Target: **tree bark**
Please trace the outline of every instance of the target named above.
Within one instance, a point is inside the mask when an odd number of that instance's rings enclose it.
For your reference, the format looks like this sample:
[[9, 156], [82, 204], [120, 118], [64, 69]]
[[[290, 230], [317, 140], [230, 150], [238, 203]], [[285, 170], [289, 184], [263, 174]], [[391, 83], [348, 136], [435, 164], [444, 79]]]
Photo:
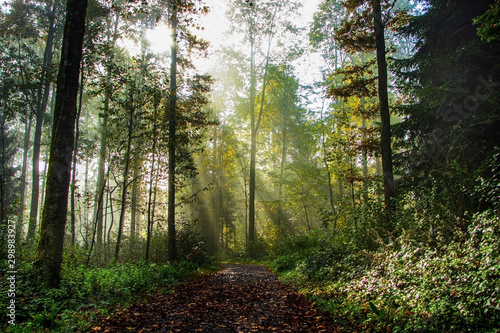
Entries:
[[374, 22], [374, 28], [376, 40], [376, 51], [378, 70], [378, 90], [380, 106], [381, 126], [381, 144], [382, 166], [384, 190], [384, 203], [386, 210], [386, 218], [389, 222], [394, 208], [394, 203], [392, 199], [395, 195], [395, 190], [393, 178], [392, 152], [391, 145], [391, 137], [390, 118], [388, 92], [388, 80], [384, 31], [384, 23], [382, 19], [380, 0], [373, 0], [372, 3]]
[[255, 68], [254, 51], [252, 46], [251, 57], [251, 75], [250, 82], [251, 80], [250, 89], [250, 103], [251, 127], [251, 137], [250, 160], [249, 183], [248, 215], [248, 243], [251, 248], [255, 240], [255, 180], [256, 152], [256, 142], [255, 119], [254, 108], [255, 110]]
[[147, 230], [146, 243], [145, 260], [149, 262], [150, 246], [153, 229], [154, 214], [153, 203], [153, 186], [156, 192], [156, 186], [155, 177], [156, 179], [155, 171], [157, 134], [157, 118], [158, 114], [157, 110], [159, 101], [155, 93], [154, 112], [153, 134], [152, 155], [149, 176], [150, 177], [149, 184], [147, 211]]
[[176, 184], [176, 113], [177, 91], [177, 82], [176, 78], [177, 72], [177, 9], [174, 4], [171, 9], [172, 13], [171, 22], [172, 35], [171, 48], [170, 88], [170, 97], [168, 121], [169, 130], [168, 151], [168, 216], [167, 220], [168, 230], [167, 239], [168, 257], [171, 262], [177, 260], [175, 214]]
[[6, 141], [7, 137], [5, 127], [5, 117], [0, 113], [0, 150], [1, 154], [0, 159], [1, 167], [2, 169], [0, 173], [0, 225], [8, 224], [7, 208], [5, 191], [7, 186], [8, 181], [6, 175], [6, 163], [5, 159], [6, 153]]
[[[111, 65], [113, 61], [114, 53], [111, 51], [111, 58], [106, 65], [107, 71], [105, 84], [103, 112], [100, 136], [99, 158], [98, 167], [98, 174], [96, 194], [95, 199], [96, 201], [94, 213], [96, 224], [97, 240], [96, 251], [98, 256], [100, 256], [103, 244], [103, 220], [105, 204], [103, 203], [104, 197], [100, 195], [104, 190], [106, 181], [105, 178], [105, 164], [107, 156], [107, 133], [108, 121], [109, 107], [112, 91], [110, 86], [111, 76]], [[111, 38], [111, 49], [115, 47], [117, 36], [118, 26], [120, 17], [119, 12], [116, 12], [112, 36], [108, 35], [108, 39]]]
[[[133, 180], [131, 196], [131, 210], [130, 233], [130, 243], [131, 249], [133, 248], [138, 234], [139, 226], [139, 220], [137, 212], [139, 211], [139, 201], [138, 199], [140, 191], [140, 177], [142, 162], [140, 156], [136, 153], [133, 163], [133, 175], [132, 180]], [[138, 147], [134, 147], [134, 151], [135, 149]]]
[[29, 117], [25, 125], [25, 134], [23, 148], [23, 152], [22, 167], [20, 179], [20, 184], [21, 184], [18, 214], [18, 220], [16, 226], [16, 232], [21, 233], [23, 228], [24, 214], [26, 203], [25, 205], [26, 187], [26, 180], [28, 157], [28, 153], [31, 133], [32, 117]]
[[35, 126], [32, 161], [32, 189], [30, 211], [30, 215], [26, 239], [30, 242], [34, 239], [38, 216], [39, 203], [40, 185], [39, 186], [40, 176], [39, 166], [40, 156], [42, 131], [43, 121], [48, 102], [51, 82], [48, 77], [50, 73], [50, 66], [52, 65], [53, 49], [53, 43], [56, 31], [55, 21], [57, 9], [59, 5], [59, 1], [54, 1], [52, 8], [48, 14], [49, 20], [49, 26], [43, 61], [40, 85], [38, 91], [38, 96], [37, 111], [35, 117]]
[[50, 151], [49, 165], [47, 178], [46, 191], [40, 234], [40, 238], [35, 255], [35, 265], [40, 281], [51, 287], [57, 287], [60, 282], [60, 272], [62, 259], [68, 200], [69, 187], [73, 149], [75, 124], [77, 105], [78, 84], [83, 42], [85, 31], [85, 22], [87, 6], [87, 0], [68, 0], [67, 6], [60, 65], [57, 81], [57, 88]]
[[121, 238], [122, 236], [125, 217], [126, 205], [126, 197], [128, 185], [128, 178], [130, 163], [131, 148], [132, 144], [132, 139], [134, 123], [134, 112], [133, 89], [132, 85], [131, 88], [130, 94], [129, 119], [127, 145], [125, 156], [125, 164], [123, 174], [121, 204], [120, 216], [119, 216], [117, 237], [115, 251], [115, 259], [118, 260], [121, 243]]
[[[284, 177], [284, 173], [287, 159], [288, 151], [288, 144], [287, 140], [288, 130], [287, 111], [289, 106], [288, 103], [288, 99], [286, 93], [283, 97], [282, 106], [282, 145], [280, 169], [280, 179], [278, 193], [279, 204], [278, 217], [278, 226], [282, 226], [281, 225], [284, 219], [283, 189]], [[286, 84], [287, 81], [285, 77], [285, 89], [288, 88]]]
[[78, 106], [76, 119], [75, 130], [75, 139], [72, 166], [71, 184], [70, 191], [70, 209], [71, 219], [70, 223], [71, 229], [71, 244], [75, 246], [76, 236], [76, 183], [77, 161], [78, 148], [80, 131], [79, 130], [79, 122], [82, 109], [83, 95], [84, 70], [83, 67], [84, 65], [82, 61], [81, 69]]
[[[251, 53], [250, 104], [251, 126], [251, 139], [250, 162], [249, 193], [249, 244], [252, 249], [255, 242], [255, 206], [256, 184], [256, 167], [257, 135], [262, 117], [265, 97], [265, 91], [267, 83], [267, 76], [270, 57], [270, 51], [272, 43], [273, 31], [270, 32], [264, 70], [262, 87], [261, 102], [257, 119], [254, 112], [255, 106], [256, 82], [255, 57], [255, 42], [253, 34], [253, 22], [251, 19], [249, 29], [250, 35]], [[276, 13], [276, 11], [274, 11], [273, 18]]]

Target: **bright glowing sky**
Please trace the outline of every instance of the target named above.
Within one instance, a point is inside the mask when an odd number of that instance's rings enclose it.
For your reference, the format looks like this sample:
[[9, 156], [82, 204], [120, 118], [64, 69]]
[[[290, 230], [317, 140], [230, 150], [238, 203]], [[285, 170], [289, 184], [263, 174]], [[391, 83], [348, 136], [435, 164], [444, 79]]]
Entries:
[[[209, 41], [211, 45], [211, 51], [216, 52], [225, 41], [224, 33], [228, 30], [228, 19], [226, 18], [227, 4], [228, 0], [205, 0], [205, 3], [211, 8], [210, 13], [201, 19], [201, 24], [205, 30], [197, 32], [201, 37]], [[150, 50], [158, 54], [169, 52], [170, 45], [169, 41], [170, 29], [164, 24], [159, 24], [155, 29], [146, 31], [146, 38], [150, 44]], [[307, 57], [294, 62], [297, 74], [303, 81], [314, 76], [317, 71], [321, 59], [313, 54]], [[313, 15], [317, 8], [320, 0], [301, 0], [303, 6], [300, 11], [302, 16], [301, 22], [296, 22], [296, 24], [308, 28], [312, 20]], [[126, 39], [121, 42], [133, 56], [140, 52], [140, 48], [131, 40]], [[205, 59], [196, 62], [197, 67], [203, 71], [208, 71], [216, 59]]]
[[[227, 5], [228, 0], [204, 0], [211, 9], [210, 13], [206, 16], [202, 18], [202, 24], [206, 30], [200, 32], [200, 36], [211, 42], [211, 49], [215, 52], [224, 42], [224, 32], [226, 32], [229, 23], [226, 17]], [[302, 78], [302, 81], [308, 81], [312, 76], [316, 76], [314, 72], [318, 72], [318, 65], [322, 60], [315, 55], [306, 56], [306, 58], [300, 59], [294, 62], [296, 69], [296, 74]], [[301, 22], [295, 22], [297, 25], [308, 28], [321, 0], [300, 0], [303, 6], [300, 11], [302, 17]], [[203, 63], [199, 64], [204, 67], [210, 67], [212, 63], [209, 59]], [[203, 70], [208, 70], [208, 68], [204, 68], [198, 67]]]

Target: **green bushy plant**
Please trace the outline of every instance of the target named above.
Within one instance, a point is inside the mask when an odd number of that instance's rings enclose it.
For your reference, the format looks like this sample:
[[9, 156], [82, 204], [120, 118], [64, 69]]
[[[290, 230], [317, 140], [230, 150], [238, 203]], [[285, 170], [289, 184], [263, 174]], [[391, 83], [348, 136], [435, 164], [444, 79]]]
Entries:
[[295, 269], [302, 261], [306, 259], [314, 253], [320, 251], [324, 243], [323, 239], [324, 237], [324, 232], [320, 230], [315, 232], [302, 233], [282, 239], [275, 245], [273, 251], [275, 258], [272, 263], [273, 269], [279, 272], [283, 272]]
[[190, 224], [187, 224], [179, 231], [177, 235], [178, 255], [182, 258], [186, 260], [194, 262], [198, 264], [206, 264], [212, 261], [208, 253], [206, 244], [206, 240], [196, 228]]
[[[101, 265], [85, 265], [87, 257], [85, 251], [78, 247], [68, 247], [64, 255], [60, 288], [42, 288], [34, 283], [35, 279], [31, 265], [23, 262], [18, 269], [16, 291], [17, 308], [16, 314], [17, 326], [13, 328], [9, 326], [2, 327], [14, 332], [48, 330], [56, 332], [69, 330], [69, 325], [75, 329], [81, 329], [81, 325], [85, 325], [85, 320], [78, 324], [73, 323], [79, 318], [74, 317], [74, 313], [84, 309], [103, 308], [128, 303], [140, 297], [144, 297], [158, 290], [170, 289], [176, 283], [185, 280], [200, 268], [199, 264], [195, 262], [183, 261], [172, 264], [160, 264], [143, 262], [131, 263], [123, 263], [113, 262], [105, 266]], [[7, 294], [3, 283], [1, 289], [0, 302]]]
[[[315, 299], [316, 303], [333, 313], [333, 318], [343, 325], [353, 322], [376, 331], [388, 329], [397, 332], [418, 332], [441, 331], [453, 332], [474, 331], [495, 332], [500, 320], [500, 219], [492, 210], [473, 216], [466, 231], [456, 230], [456, 238], [464, 241], [435, 244], [430, 245], [426, 242], [418, 242], [408, 234], [404, 234], [389, 245], [385, 245], [371, 257], [371, 265], [357, 268], [362, 272], [353, 275], [345, 268], [357, 261], [343, 257], [321, 263], [333, 271], [338, 271], [337, 275], [313, 276], [301, 275], [309, 280], [316, 278], [323, 278], [322, 282], [315, 288], [308, 287], [305, 292]], [[307, 266], [296, 269], [308, 270]]]

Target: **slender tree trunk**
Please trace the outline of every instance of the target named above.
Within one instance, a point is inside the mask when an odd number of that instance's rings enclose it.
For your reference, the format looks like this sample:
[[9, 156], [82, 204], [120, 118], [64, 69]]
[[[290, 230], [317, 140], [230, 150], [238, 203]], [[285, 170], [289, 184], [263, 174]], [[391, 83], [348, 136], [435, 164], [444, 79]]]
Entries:
[[82, 54], [83, 39], [85, 31], [85, 23], [87, 4], [87, 0], [68, 0], [60, 64], [57, 83], [56, 101], [54, 111], [54, 121], [51, 139], [49, 165], [47, 177], [46, 195], [44, 206], [39, 240], [35, 255], [35, 268], [40, 281], [52, 287], [57, 287], [60, 281], [60, 277], [68, 201], [71, 161], [73, 150], [78, 88], [79, 73]]
[[130, 244], [132, 249], [136, 240], [138, 234], [139, 226], [139, 221], [137, 212], [139, 211], [139, 206], [138, 199], [140, 191], [139, 186], [140, 188], [140, 174], [142, 162], [138, 155], [135, 155], [133, 162], [133, 180], [131, 198], [131, 211], [130, 234]]
[[[41, 202], [39, 206], [39, 210], [40, 212], [43, 208], [43, 204], [45, 197], [45, 190], [44, 192], [45, 187], [46, 179], [48, 165], [49, 164], [45, 163], [44, 168], [42, 175], [43, 175], [42, 179], [41, 188], [42, 193], [41, 194]], [[54, 107], [55, 86], [53, 84], [52, 91], [52, 96], [53, 96], [50, 109], [53, 111]], [[45, 161], [48, 161], [49, 157], [49, 152], [48, 148], [45, 152]], [[53, 119], [53, 112], [51, 112], [50, 118]], [[50, 136], [49, 134], [49, 138], [50, 140]]]
[[282, 152], [280, 168], [280, 180], [278, 194], [279, 202], [278, 221], [278, 225], [281, 225], [284, 216], [283, 201], [283, 192], [284, 172], [286, 164], [287, 157], [288, 151], [287, 153], [288, 146], [287, 137], [288, 133], [287, 112], [288, 103], [286, 103], [286, 97], [283, 103], [282, 110]]
[[150, 244], [153, 230], [153, 215], [154, 217], [153, 208], [153, 204], [152, 200], [153, 194], [153, 185], [156, 192], [155, 175], [156, 150], [157, 136], [157, 111], [159, 100], [155, 94], [154, 112], [153, 135], [152, 154], [150, 170], [149, 175], [150, 175], [149, 186], [148, 200], [147, 209], [147, 226], [146, 245], [145, 260], [149, 261]]
[[84, 202], [83, 209], [83, 213], [80, 217], [79, 222], [80, 226], [83, 223], [88, 223], [89, 221], [89, 208], [87, 204], [86, 205], [87, 196], [89, 192], [88, 187], [89, 189], [89, 169], [90, 161], [89, 154], [85, 153], [85, 170], [84, 183], [84, 187], [83, 191], [84, 195], [83, 202]]
[[18, 220], [16, 226], [16, 230], [18, 234], [22, 231], [24, 218], [24, 213], [26, 205], [25, 201], [26, 189], [26, 180], [28, 157], [28, 153], [30, 141], [32, 121], [32, 117], [29, 118], [25, 125], [25, 134], [23, 148], [23, 153], [22, 166], [20, 180], [21, 185], [20, 194], [20, 201], [18, 213]]
[[115, 259], [118, 260], [121, 243], [121, 238], [122, 236], [125, 217], [126, 207], [126, 198], [128, 185], [128, 178], [130, 163], [130, 159], [132, 143], [132, 138], [134, 123], [134, 112], [133, 89], [131, 86], [130, 90], [129, 103], [130, 103], [129, 110], [129, 120], [128, 131], [127, 146], [125, 156], [125, 164], [123, 174], [122, 188], [121, 203], [121, 207], [118, 224], [118, 228], [116, 245], [115, 250]]
[[[362, 156], [362, 165], [363, 187], [363, 199], [365, 203], [366, 204], [367, 204], [369, 199], [368, 192], [368, 150], [366, 144], [366, 138], [367, 140], [366, 131], [367, 126], [366, 121], [366, 120], [363, 116], [362, 122], [362, 126], [363, 132], [362, 139], [365, 144], [363, 145]], [[364, 113], [365, 109], [365, 98], [361, 96], [361, 107]]]
[[248, 233], [249, 229], [249, 221], [248, 217], [249, 211], [249, 202], [247, 184], [247, 179], [248, 178], [244, 177], [244, 186], [245, 206], [245, 247], [248, 255], [249, 243], [249, 237]]
[[171, 9], [172, 10], [171, 25], [172, 32], [171, 51], [170, 85], [170, 97], [168, 123], [169, 123], [168, 157], [168, 216], [167, 220], [168, 228], [168, 233], [167, 237], [168, 245], [168, 259], [172, 262], [177, 260], [176, 237], [175, 214], [176, 182], [176, 114], [177, 92], [177, 82], [176, 78], [177, 72], [177, 9], [174, 4]]
[[[216, 201], [217, 197], [214, 192], [214, 194], [211, 199], [212, 202], [211, 205], [213, 209], [213, 225], [210, 227], [213, 228], [214, 235], [213, 237], [216, 251], [222, 250], [221, 244], [223, 244], [222, 239], [220, 212], [220, 208], [220, 204]], [[213, 139], [212, 169], [212, 183], [215, 184], [217, 189], [220, 189], [221, 185], [217, 178], [218, 172], [217, 163], [218, 165], [218, 156], [222, 154], [219, 150], [218, 145], [219, 139], [218, 135], [217, 126], [214, 126], [212, 135]], [[216, 209], [217, 206], [219, 209]]]
[[75, 139], [73, 156], [72, 167], [72, 171], [70, 193], [70, 203], [71, 223], [70, 221], [71, 229], [71, 244], [75, 246], [76, 232], [76, 210], [75, 206], [76, 194], [76, 184], [77, 162], [78, 148], [80, 131], [79, 130], [79, 122], [82, 109], [83, 92], [84, 70], [84, 64], [82, 60], [82, 67], [80, 71], [81, 74], [80, 79], [80, 86], [78, 108], [76, 119], [75, 134]]
[[[227, 254], [227, 228], [225, 231], [224, 219], [223, 195], [222, 186], [222, 174], [223, 170], [222, 159], [222, 149], [220, 153], [215, 155], [218, 159], [217, 163], [219, 167], [217, 168], [217, 172], [218, 194], [219, 195], [218, 202], [218, 214], [220, 226], [220, 235], [221, 249], [225, 248]], [[226, 233], [226, 237], [224, 241], [224, 230]], [[222, 137], [221, 140], [222, 142]]]
[[[95, 240], [97, 232], [97, 223], [93, 223], [94, 228], [93, 229], [92, 239], [91, 240], [88, 253], [87, 258], [86, 264], [88, 265], [90, 261], [92, 255], [93, 249], [95, 245]], [[98, 204], [103, 204], [104, 200], [102, 198], [104, 197], [105, 193], [104, 194], [105, 187], [102, 187], [101, 190], [102, 191], [98, 194], [99, 196]], [[108, 169], [108, 173], [109, 175], [109, 171]], [[90, 223], [87, 224], [90, 225]], [[100, 259], [100, 257], [97, 258]]]
[[261, 102], [257, 119], [255, 116], [255, 109], [256, 80], [255, 57], [255, 43], [253, 35], [253, 21], [251, 21], [250, 32], [251, 30], [251, 66], [250, 103], [251, 125], [251, 139], [250, 162], [249, 193], [249, 244], [251, 248], [254, 246], [255, 240], [255, 206], [256, 184], [256, 167], [257, 135], [262, 117], [263, 113], [267, 80], [267, 76], [270, 57], [270, 51], [272, 43], [272, 31], [269, 36], [267, 52], [265, 60], [261, 99]]
[[[112, 93], [111, 82], [111, 74], [112, 70], [111, 67], [114, 57], [114, 53], [111, 52], [110, 58], [106, 66], [107, 70], [105, 84], [103, 112], [102, 120], [100, 132], [99, 157], [97, 177], [97, 184], [95, 200], [96, 200], [94, 214], [97, 225], [97, 233], [96, 237], [97, 243], [97, 255], [100, 256], [101, 251], [103, 244], [103, 220], [105, 205], [101, 202], [96, 201], [105, 199], [99, 195], [103, 190], [106, 183], [105, 178], [105, 165], [107, 157], [107, 133], [109, 109], [110, 101]], [[113, 49], [116, 43], [118, 29], [120, 17], [119, 12], [116, 11], [112, 35], [108, 35], [108, 40], [111, 39], [111, 49]]]
[[[325, 129], [323, 115], [325, 100], [324, 98], [322, 102], [321, 115], [321, 123], [322, 133], [321, 140], [323, 156], [323, 161], [327, 175], [328, 189], [329, 197], [329, 201], [332, 214], [335, 214], [335, 209], [333, 189], [332, 178], [330, 168], [328, 161], [326, 147]], [[333, 227], [333, 232], [335, 235], [337, 226], [336, 225], [336, 218]]]
[[53, 50], [53, 43], [56, 31], [55, 19], [57, 9], [59, 5], [59, 1], [54, 1], [52, 8], [48, 14], [49, 20], [49, 26], [43, 61], [40, 86], [38, 90], [38, 98], [37, 111], [35, 117], [35, 128], [32, 161], [32, 188], [30, 212], [30, 216], [27, 234], [27, 241], [32, 242], [34, 237], [38, 218], [40, 187], [39, 183], [40, 177], [39, 165], [40, 157], [42, 130], [43, 122], [48, 102], [51, 84], [48, 77], [50, 73], [50, 68], [52, 64]]
[[[353, 211], [354, 226], [356, 231], [357, 231], [358, 227], [358, 219], [356, 211], [357, 206], [356, 208], [355, 191], [354, 184], [355, 182], [353, 178], [351, 181], [351, 196]], [[354, 175], [354, 162], [351, 158], [350, 165], [351, 171], [351, 175]]]
[[249, 254], [251, 254], [251, 249], [253, 246], [255, 239], [255, 176], [256, 154], [256, 130], [255, 107], [256, 85], [255, 50], [255, 43], [253, 17], [251, 15], [249, 23], [250, 54], [250, 80], [249, 103], [249, 109], [251, 121], [251, 136], [250, 159], [249, 182], [248, 211], [248, 238]]
[[311, 231], [311, 227], [308, 213], [307, 206], [305, 202], [305, 200], [303, 200], [303, 206], [306, 220], [307, 226], [309, 232]]
[[[107, 241], [105, 245], [106, 250], [105, 259], [109, 258], [111, 255], [111, 233], [114, 223], [114, 212], [113, 199], [113, 195], [114, 189], [111, 191], [107, 191], [109, 192], [107, 198], [107, 206], [109, 205], [110, 212], [109, 217], [110, 215], [110, 221], [109, 226], [107, 230]], [[109, 176], [107, 182], [109, 187]], [[107, 225], [107, 218], [105, 218], [106, 222]]]
[[[338, 175], [337, 185], [338, 187], [338, 199], [340, 202], [342, 201], [344, 196], [343, 175], [341, 162], [338, 161], [338, 159], [337, 158]], [[336, 124], [336, 130], [339, 136], [340, 136], [342, 132], [342, 127], [339, 119]], [[339, 99], [336, 104], [339, 109], [341, 109], [342, 108], [344, 104], [344, 100], [343, 99]]]
[[384, 191], [384, 202], [386, 210], [386, 218], [389, 223], [394, 209], [394, 204], [393, 199], [395, 195], [395, 190], [393, 178], [392, 152], [391, 143], [391, 134], [388, 89], [388, 80], [384, 31], [384, 23], [382, 19], [380, 0], [372, 0], [374, 23], [374, 28], [376, 40], [376, 50], [378, 70], [378, 90], [380, 106], [381, 126], [381, 144], [382, 164]]

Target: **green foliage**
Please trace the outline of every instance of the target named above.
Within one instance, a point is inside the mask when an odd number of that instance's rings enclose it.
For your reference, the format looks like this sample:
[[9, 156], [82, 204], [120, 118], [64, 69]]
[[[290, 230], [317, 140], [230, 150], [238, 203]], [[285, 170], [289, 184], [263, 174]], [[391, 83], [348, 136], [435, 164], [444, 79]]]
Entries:
[[490, 7], [483, 15], [479, 16], [474, 19], [474, 23], [479, 26], [477, 28], [477, 33], [481, 38], [481, 39], [489, 42], [493, 40], [500, 40], [500, 24], [498, 23], [500, 20], [500, 2], [496, 1], [490, 5]]
[[[293, 254], [289, 253], [275, 260], [274, 269], [281, 271], [289, 270], [281, 276], [286, 281], [306, 286], [303, 291], [325, 310], [332, 314], [332, 318], [345, 328], [359, 325], [366, 330], [374, 331], [390, 329], [395, 332], [461, 331], [495, 331], [500, 318], [499, 280], [500, 264], [500, 217], [489, 210], [473, 217], [465, 231], [456, 230], [454, 237], [460, 241], [436, 244], [417, 241], [407, 232], [390, 244], [382, 246], [379, 251], [370, 253], [346, 247], [333, 247], [322, 253], [316, 253], [300, 260], [294, 269], [281, 265], [286, 258], [292, 258]], [[309, 283], [315, 281], [314, 286]]]
[[[143, 298], [160, 290], [170, 290], [173, 285], [185, 280], [199, 270], [201, 266], [197, 263], [192, 261], [183, 261], [173, 264], [159, 264], [142, 262], [136, 263], [112, 263], [104, 267], [89, 267], [82, 264], [86, 259], [85, 252], [77, 247], [66, 250], [63, 263], [61, 285], [56, 289], [41, 288], [34, 283], [35, 279], [31, 265], [25, 264], [18, 268], [16, 291], [16, 320], [20, 331], [28, 331], [48, 329], [52, 331], [66, 331], [76, 329], [83, 329], [87, 322], [86, 317], [98, 308], [104, 311], [108, 308], [123, 305], [139, 298]], [[2, 282], [0, 300], [4, 305], [7, 297], [7, 285]], [[0, 315], [6, 319], [5, 306]]]
[[275, 253], [279, 254], [272, 264], [273, 269], [279, 272], [289, 271], [295, 268], [300, 262], [314, 253], [321, 245], [321, 237], [320, 233], [303, 233], [280, 241], [280, 242], [275, 249]]
[[[42, 312], [32, 315], [32, 321], [28, 323], [28, 327], [36, 329], [49, 329], [53, 330], [58, 327], [58, 323], [56, 319], [57, 316], [61, 311], [65, 304], [63, 303], [59, 305], [53, 300], [44, 306], [44, 308]], [[49, 305], [49, 308], [46, 306]]]
[[475, 191], [481, 195], [481, 201], [489, 205], [498, 212], [500, 211], [500, 147], [495, 147], [495, 149], [492, 156], [487, 163], [486, 170], [483, 175], [479, 176], [478, 179], [479, 185], [476, 186]]
[[403, 105], [398, 109], [404, 116], [403, 121], [393, 127], [400, 153], [397, 164], [402, 173], [405, 188], [429, 187], [429, 175], [438, 180], [446, 191], [449, 205], [447, 209], [459, 217], [467, 210], [475, 212], [478, 206], [477, 202], [463, 201], [464, 205], [458, 204], [461, 199], [468, 199], [463, 190], [470, 189], [475, 177], [474, 172], [482, 167], [489, 154], [499, 143], [498, 130], [499, 119], [498, 104], [498, 44], [494, 41], [489, 43], [480, 39], [477, 34], [477, 27], [473, 25], [474, 18], [482, 15], [486, 19], [489, 8], [498, 7], [490, 0], [470, 2], [456, 2], [429, 1], [429, 9], [422, 15], [415, 17], [409, 25], [403, 29], [406, 38], [416, 38], [420, 41], [416, 52], [411, 58], [393, 62], [398, 84], [406, 95]]
[[195, 229], [192, 225], [185, 225], [177, 234], [178, 255], [188, 261], [196, 263], [200, 265], [209, 263], [212, 261], [209, 255], [207, 250], [205, 237], [202, 236], [199, 231]]

